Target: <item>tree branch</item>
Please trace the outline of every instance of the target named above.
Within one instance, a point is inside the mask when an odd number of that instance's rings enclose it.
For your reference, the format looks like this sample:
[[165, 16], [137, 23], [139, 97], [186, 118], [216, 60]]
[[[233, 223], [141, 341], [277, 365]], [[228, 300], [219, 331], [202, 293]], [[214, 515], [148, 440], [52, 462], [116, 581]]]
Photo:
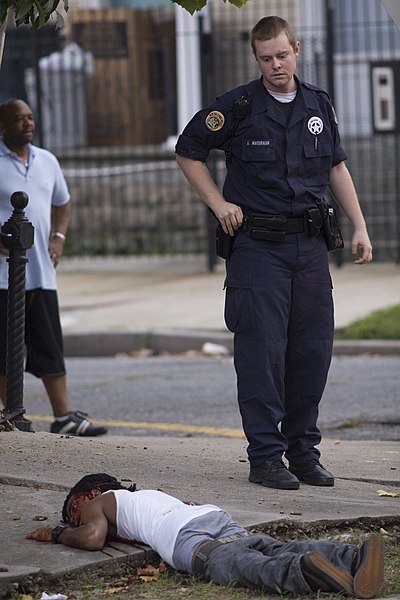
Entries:
[[10, 17], [10, 8], [8, 8], [6, 17], [0, 27], [0, 67], [1, 67], [4, 49], [7, 25]]

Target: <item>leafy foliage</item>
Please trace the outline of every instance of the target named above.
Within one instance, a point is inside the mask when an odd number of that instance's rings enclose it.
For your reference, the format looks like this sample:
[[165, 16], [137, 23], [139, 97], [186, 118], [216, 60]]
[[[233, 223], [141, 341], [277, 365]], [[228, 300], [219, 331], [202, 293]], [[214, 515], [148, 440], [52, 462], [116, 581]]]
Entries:
[[350, 324], [343, 330], [335, 333], [336, 339], [385, 339], [396, 340], [400, 339], [400, 304], [383, 309], [375, 311], [363, 318], [357, 320]]
[[[193, 15], [195, 11], [201, 11], [206, 5], [208, 0], [172, 0], [172, 2], [177, 4], [181, 6], [186, 9], [189, 13]], [[243, 6], [249, 0], [228, 0], [230, 3], [235, 6], [239, 8]], [[227, 0], [223, 0], [226, 4]]]
[[15, 11], [16, 25], [27, 24], [31, 25], [32, 30], [36, 30], [42, 27], [52, 16], [56, 16], [56, 27], [59, 28], [63, 26], [63, 18], [61, 14], [57, 9], [62, 2], [65, 11], [68, 11], [69, 5], [69, 0], [0, 0], [0, 25], [1, 27], [7, 18], [8, 10], [10, 9]]
[[[33, 31], [42, 27], [52, 16], [56, 16], [56, 27], [61, 28], [64, 22], [61, 14], [57, 9], [62, 2], [65, 11], [68, 11], [69, 5], [69, 0], [0, 0], [0, 27], [3, 25], [7, 17], [8, 10], [11, 9], [15, 11], [16, 25], [26, 24], [30, 24]], [[178, 4], [187, 10], [191, 14], [197, 11], [201, 11], [206, 5], [208, 0], [171, 0], [171, 2]], [[228, 2], [239, 8], [243, 6], [249, 0], [222, 0]]]

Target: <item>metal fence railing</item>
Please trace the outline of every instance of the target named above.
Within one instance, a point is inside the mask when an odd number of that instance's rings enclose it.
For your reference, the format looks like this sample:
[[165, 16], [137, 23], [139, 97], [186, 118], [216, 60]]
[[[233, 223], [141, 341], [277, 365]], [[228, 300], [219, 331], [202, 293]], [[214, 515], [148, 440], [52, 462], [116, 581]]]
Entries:
[[90, 166], [73, 166], [70, 161], [63, 161], [64, 170], [74, 202], [73, 221], [69, 238], [70, 248], [77, 254], [172, 254], [205, 252], [205, 210], [201, 202], [195, 198], [176, 164], [174, 154], [169, 152], [149, 160], [145, 155], [128, 158], [114, 153], [112, 161], [106, 160], [98, 161]]
[[[0, 78], [0, 98], [23, 97], [31, 104], [38, 117], [37, 143], [51, 149], [60, 160], [70, 188], [73, 202], [73, 217], [66, 250], [71, 254], [182, 254], [207, 252], [210, 247], [208, 212], [184, 179], [174, 160], [173, 149], [164, 142], [175, 134], [177, 126], [174, 9], [170, 8], [136, 11], [131, 9], [71, 10], [68, 26], [61, 36], [48, 26], [36, 33], [11, 28], [7, 33], [5, 53]], [[258, 76], [258, 70], [249, 47], [249, 31], [263, 14], [279, 13], [295, 23], [302, 45], [299, 76], [328, 90], [333, 97], [348, 161], [368, 223], [377, 260], [400, 261], [400, 108], [398, 102], [400, 86], [400, 35], [377, 0], [361, 0], [326, 2], [320, 5], [334, 8], [316, 23], [303, 22], [301, 8], [311, 0], [279, 2], [259, 0], [240, 10], [219, 2], [211, 2], [211, 29], [203, 36], [203, 72], [204, 104], [226, 90]], [[391, 129], [378, 130], [374, 118], [374, 96], [372, 70], [382, 63], [394, 76], [396, 122]], [[349, 228], [343, 218], [342, 223], [347, 245], [342, 259], [349, 260]], [[223, 176], [222, 157], [213, 166], [221, 183]]]

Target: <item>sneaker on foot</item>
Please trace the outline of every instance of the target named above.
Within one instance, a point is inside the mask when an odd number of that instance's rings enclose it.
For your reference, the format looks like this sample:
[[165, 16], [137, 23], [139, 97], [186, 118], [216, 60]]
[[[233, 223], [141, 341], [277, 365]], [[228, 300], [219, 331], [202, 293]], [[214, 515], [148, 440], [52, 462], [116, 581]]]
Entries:
[[302, 573], [308, 584], [313, 592], [321, 591], [322, 592], [346, 592], [353, 595], [354, 591], [353, 586], [353, 578], [350, 573], [335, 565], [322, 555], [314, 551], [308, 551], [300, 558], [300, 566]]
[[68, 419], [63, 419], [62, 421], [56, 420], [52, 422], [50, 429], [51, 433], [80, 436], [96, 436], [106, 434], [108, 430], [105, 426], [96, 426], [92, 424], [85, 418], [89, 415], [80, 411], [76, 411], [68, 413]]
[[373, 535], [366, 540], [358, 551], [357, 562], [355, 569], [354, 580], [354, 592], [357, 598], [373, 598], [379, 591], [383, 584], [384, 570], [384, 541], [379, 535]]

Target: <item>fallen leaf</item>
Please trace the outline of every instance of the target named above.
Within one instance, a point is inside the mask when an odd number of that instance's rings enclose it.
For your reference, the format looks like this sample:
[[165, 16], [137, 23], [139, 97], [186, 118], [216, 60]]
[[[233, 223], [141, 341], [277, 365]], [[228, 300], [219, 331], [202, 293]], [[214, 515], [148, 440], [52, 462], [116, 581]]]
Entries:
[[135, 582], [137, 579], [136, 575], [125, 575], [127, 576], [123, 576], [120, 578], [121, 582], [125, 584], [125, 585], [129, 585]]
[[390, 492], [383, 490], [377, 490], [377, 492], [378, 496], [387, 497], [400, 497], [400, 492]]
[[112, 595], [122, 593], [126, 591], [126, 586], [116, 587], [107, 588], [107, 593], [108, 595]]
[[39, 515], [36, 516], [32, 518], [34, 519], [31, 520], [38, 521], [44, 521], [48, 519], [48, 517]]
[[145, 566], [137, 568], [137, 574], [140, 575], [154, 576], [159, 574], [161, 572], [159, 567], [156, 567], [152, 565], [145, 565]]
[[161, 561], [158, 567], [151, 565], [146, 565], [142, 567], [137, 567], [137, 575], [140, 580], [147, 582], [157, 581], [160, 575], [165, 572], [166, 568], [165, 562]]

